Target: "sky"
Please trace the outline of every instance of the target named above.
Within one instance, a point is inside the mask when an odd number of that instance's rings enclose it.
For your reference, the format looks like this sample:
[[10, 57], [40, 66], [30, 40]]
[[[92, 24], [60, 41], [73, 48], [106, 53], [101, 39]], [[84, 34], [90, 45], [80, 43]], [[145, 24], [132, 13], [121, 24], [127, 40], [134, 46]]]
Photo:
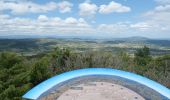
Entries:
[[141, 36], [151, 38], [170, 38], [170, 0], [0, 0], [0, 36], [13, 35], [40, 35], [51, 36], [55, 35], [66, 36], [82, 36], [103, 37], [122, 37]]

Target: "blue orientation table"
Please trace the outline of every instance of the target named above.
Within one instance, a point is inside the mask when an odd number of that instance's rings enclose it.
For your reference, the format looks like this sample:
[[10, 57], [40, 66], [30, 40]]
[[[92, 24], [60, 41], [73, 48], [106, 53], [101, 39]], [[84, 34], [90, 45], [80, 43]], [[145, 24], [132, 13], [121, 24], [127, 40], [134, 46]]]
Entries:
[[37, 99], [44, 93], [50, 89], [58, 84], [62, 83], [63, 82], [74, 78], [81, 77], [89, 75], [103, 75], [116, 76], [131, 80], [137, 82], [150, 88], [154, 90], [164, 96], [170, 99], [170, 89], [169, 89], [162, 85], [156, 82], [141, 76], [136, 74], [119, 70], [107, 68], [88, 68], [86, 69], [81, 69], [68, 72], [66, 72], [62, 74], [55, 76], [41, 83], [33, 88], [24, 95], [23, 94], [23, 98], [35, 100]]

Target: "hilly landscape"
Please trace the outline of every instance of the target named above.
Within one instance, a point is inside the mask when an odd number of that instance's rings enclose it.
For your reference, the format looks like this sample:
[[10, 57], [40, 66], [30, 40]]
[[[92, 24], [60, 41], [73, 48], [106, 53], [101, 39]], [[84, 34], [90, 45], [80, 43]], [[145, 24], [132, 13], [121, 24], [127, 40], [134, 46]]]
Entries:
[[89, 39], [78, 37], [69, 37], [49, 38], [43, 38], [39, 37], [41, 38], [19, 38], [21, 39], [15, 38], [7, 38], [9, 39], [1, 38], [0, 41], [0, 51], [13, 51], [19, 53], [21, 53], [26, 56], [30, 56], [34, 55], [51, 51], [56, 47], [63, 48], [67, 48], [73, 50], [77, 52], [96, 51], [109, 51], [115, 53], [117, 53], [117, 51], [123, 51], [127, 52], [133, 56], [133, 55], [135, 52], [137, 50], [143, 47], [143, 46], [147, 46], [150, 48], [151, 54], [151, 55], [155, 56], [159, 55], [170, 54], [170, 40], [152, 39], [142, 37], [138, 37], [120, 38], [111, 38], [101, 39], [93, 38]]
[[[0, 100], [23, 100], [23, 95], [32, 88], [44, 81], [54, 76], [62, 74], [62, 73], [74, 70], [88, 68], [108, 68], [121, 70], [143, 76], [158, 83], [167, 90], [170, 90], [170, 0], [0, 0]], [[154, 86], [166, 94], [170, 94], [170, 91], [164, 91], [156, 86]], [[157, 98], [151, 100], [161, 100]], [[136, 97], [133, 99], [141, 99]], [[150, 82], [147, 83], [151, 85]]]

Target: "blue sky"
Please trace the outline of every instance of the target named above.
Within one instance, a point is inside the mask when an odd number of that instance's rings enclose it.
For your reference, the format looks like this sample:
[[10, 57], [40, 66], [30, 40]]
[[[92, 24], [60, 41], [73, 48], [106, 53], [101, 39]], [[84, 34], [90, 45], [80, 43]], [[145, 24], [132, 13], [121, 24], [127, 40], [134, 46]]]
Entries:
[[0, 0], [0, 36], [5, 35], [56, 35], [71, 36], [76, 35], [80, 36], [109, 37], [123, 37], [138, 36], [142, 36], [152, 38], [170, 38], [170, 0]]

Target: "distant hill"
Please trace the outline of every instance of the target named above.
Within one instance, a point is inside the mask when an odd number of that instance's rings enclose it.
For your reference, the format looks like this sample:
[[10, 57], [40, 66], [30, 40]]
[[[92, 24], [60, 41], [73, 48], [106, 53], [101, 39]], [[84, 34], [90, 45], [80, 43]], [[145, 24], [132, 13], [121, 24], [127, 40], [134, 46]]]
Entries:
[[125, 40], [132, 41], [143, 41], [150, 40], [150, 39], [145, 37], [133, 36], [135, 37], [131, 37], [125, 38]]
[[70, 36], [54, 35], [8, 35], [4, 36], [0, 36], [0, 39], [32, 39], [30, 38], [34, 39], [38, 38], [37, 39], [45, 38], [49, 39], [47, 38], [60, 39], [75, 39], [90, 40], [119, 40], [134, 41], [139, 41], [154, 40], [170, 40], [170, 39], [160, 39], [162, 38], [158, 39], [153, 39], [145, 37], [140, 36], [124, 37], [122, 38], [110, 37], [94, 36], [71, 36], [70, 34]]

